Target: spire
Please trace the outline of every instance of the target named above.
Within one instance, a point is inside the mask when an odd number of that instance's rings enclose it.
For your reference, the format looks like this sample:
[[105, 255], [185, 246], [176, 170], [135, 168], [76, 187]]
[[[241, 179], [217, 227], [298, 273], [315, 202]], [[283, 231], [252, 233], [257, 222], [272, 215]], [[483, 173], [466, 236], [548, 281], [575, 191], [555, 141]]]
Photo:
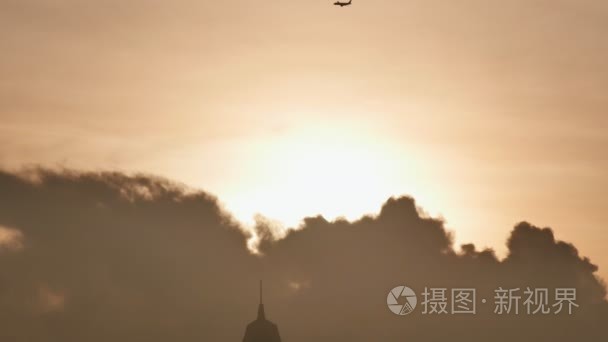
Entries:
[[281, 342], [281, 340], [277, 325], [266, 319], [265, 315], [263, 299], [263, 285], [260, 279], [259, 288], [259, 303], [257, 319], [247, 325], [244, 338], [243, 338], [242, 342]]
[[260, 320], [265, 320], [265, 314], [263, 302], [263, 287], [262, 280], [260, 280], [260, 289], [259, 287], [260, 295], [260, 303], [259, 303], [257, 319]]

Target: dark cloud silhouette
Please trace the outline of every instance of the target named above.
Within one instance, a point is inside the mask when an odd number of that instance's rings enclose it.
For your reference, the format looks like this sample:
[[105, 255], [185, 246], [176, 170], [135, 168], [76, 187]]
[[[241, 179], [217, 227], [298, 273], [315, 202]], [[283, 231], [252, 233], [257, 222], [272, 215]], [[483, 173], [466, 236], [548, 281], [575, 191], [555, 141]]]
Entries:
[[[597, 266], [581, 256], [573, 245], [556, 240], [550, 228], [541, 229], [525, 222], [517, 225], [508, 239], [508, 256], [500, 261], [491, 250], [478, 251], [474, 245], [465, 245], [456, 253], [452, 237], [441, 220], [422, 215], [412, 198], [389, 198], [378, 215], [353, 222], [342, 220], [330, 222], [322, 217], [307, 217], [300, 228], [279, 239], [272, 222], [259, 217], [256, 230], [262, 235], [257, 256], [246, 250], [248, 234], [223, 210], [214, 197], [159, 178], [144, 175], [130, 176], [119, 173], [84, 173], [68, 171], [37, 170], [19, 173], [0, 172], [0, 340], [19, 342], [26, 341], [240, 341], [247, 323], [256, 317], [258, 278], [266, 279], [266, 315], [278, 324], [283, 341], [404, 341], [436, 341], [445, 337], [455, 341], [572, 340], [595, 341], [606, 340], [608, 316], [605, 285], [596, 277]], [[388, 290], [403, 283], [421, 294], [425, 287], [476, 287], [478, 298], [486, 298], [489, 304], [479, 305], [477, 316], [422, 316], [420, 308], [406, 318], [392, 314], [385, 305]], [[574, 314], [501, 316], [493, 314], [494, 288], [543, 288], [576, 287], [578, 307]]]

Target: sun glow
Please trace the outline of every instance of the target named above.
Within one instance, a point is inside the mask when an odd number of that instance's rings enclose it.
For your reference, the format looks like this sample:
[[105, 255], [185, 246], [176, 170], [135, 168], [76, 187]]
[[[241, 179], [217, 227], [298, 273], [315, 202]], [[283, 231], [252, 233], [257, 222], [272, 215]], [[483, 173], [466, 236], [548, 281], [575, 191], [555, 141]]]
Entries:
[[254, 223], [254, 216], [258, 213], [294, 229], [303, 217], [321, 214], [328, 219], [343, 217], [352, 220], [367, 214], [377, 213], [380, 205], [389, 197], [401, 193], [395, 193], [396, 189], [408, 189], [408, 194], [414, 194], [418, 188], [412, 182], [416, 171], [404, 151], [398, 151], [378, 139], [359, 134], [354, 130], [332, 127], [321, 129], [316, 127], [286, 134], [252, 145], [253, 153], [257, 157], [251, 159], [242, 179], [235, 186], [235, 191], [224, 192], [223, 197], [227, 208], [240, 220], [249, 225]]

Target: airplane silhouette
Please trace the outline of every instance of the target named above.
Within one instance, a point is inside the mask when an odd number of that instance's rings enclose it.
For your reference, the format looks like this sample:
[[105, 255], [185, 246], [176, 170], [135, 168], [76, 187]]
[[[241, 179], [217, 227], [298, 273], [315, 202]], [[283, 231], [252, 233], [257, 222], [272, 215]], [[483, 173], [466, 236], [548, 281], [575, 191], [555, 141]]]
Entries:
[[349, 0], [349, 2], [344, 2], [336, 1], [334, 4], [334, 5], [342, 7], [351, 5], [352, 4], [352, 0]]

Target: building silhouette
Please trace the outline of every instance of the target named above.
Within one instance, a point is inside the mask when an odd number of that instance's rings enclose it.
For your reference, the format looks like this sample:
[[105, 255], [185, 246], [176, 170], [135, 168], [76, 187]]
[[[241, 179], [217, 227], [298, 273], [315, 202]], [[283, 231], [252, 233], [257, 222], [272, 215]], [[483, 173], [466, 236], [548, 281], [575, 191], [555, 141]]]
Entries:
[[243, 342], [281, 342], [281, 341], [277, 325], [266, 319], [263, 301], [263, 294], [262, 281], [260, 281], [260, 302], [258, 308], [257, 319], [249, 324], [246, 329], [244, 339], [243, 337]]

